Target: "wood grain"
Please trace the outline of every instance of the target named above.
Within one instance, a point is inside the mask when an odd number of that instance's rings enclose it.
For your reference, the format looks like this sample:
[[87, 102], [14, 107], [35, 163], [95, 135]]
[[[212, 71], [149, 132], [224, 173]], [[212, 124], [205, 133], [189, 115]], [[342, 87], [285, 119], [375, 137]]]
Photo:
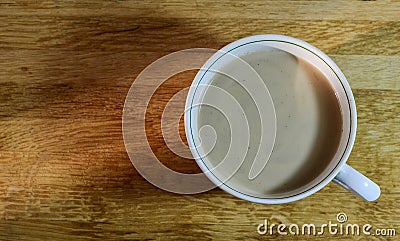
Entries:
[[[298, 224], [309, 223], [321, 224], [336, 219], [336, 213], [345, 212], [351, 223], [370, 223], [375, 228], [394, 228], [400, 233], [400, 162], [400, 1], [239, 1], [63, 1], [5, 0], [0, 2], [0, 154], [0, 240], [89, 240], [94, 239], [117, 240], [267, 240], [275, 239], [301, 240], [397, 240], [398, 237], [366, 236], [259, 236], [256, 227], [266, 219], [278, 223], [284, 220]], [[330, 184], [316, 194], [298, 202], [282, 205], [261, 205], [240, 200], [218, 189], [195, 195], [177, 195], [156, 188], [139, 175], [132, 165], [126, 153], [122, 137], [121, 120], [125, 98], [136, 76], [150, 63], [171, 52], [188, 48], [218, 48], [239, 38], [260, 33], [280, 33], [304, 39], [327, 53], [334, 59], [346, 75], [353, 89], [358, 109], [358, 129], [356, 142], [348, 163], [376, 181], [383, 191], [379, 200], [369, 203], [357, 198], [334, 184]], [[193, 160], [178, 157], [168, 149], [162, 139], [160, 125], [161, 107], [177, 92], [190, 85], [196, 71], [190, 71], [172, 77], [157, 90], [147, 111], [147, 134], [153, 151], [165, 165], [176, 171], [187, 173], [198, 173], [199, 169]], [[179, 133], [184, 136], [182, 124]]]

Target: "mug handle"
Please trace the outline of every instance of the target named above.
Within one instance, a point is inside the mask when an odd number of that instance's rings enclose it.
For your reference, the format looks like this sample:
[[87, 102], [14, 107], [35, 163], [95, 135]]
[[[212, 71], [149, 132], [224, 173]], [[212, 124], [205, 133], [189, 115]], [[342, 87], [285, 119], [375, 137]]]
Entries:
[[346, 164], [345, 164], [340, 171], [335, 177], [333, 181], [345, 189], [362, 198], [368, 201], [375, 201], [380, 195], [380, 187], [375, 183], [359, 172], [353, 168]]

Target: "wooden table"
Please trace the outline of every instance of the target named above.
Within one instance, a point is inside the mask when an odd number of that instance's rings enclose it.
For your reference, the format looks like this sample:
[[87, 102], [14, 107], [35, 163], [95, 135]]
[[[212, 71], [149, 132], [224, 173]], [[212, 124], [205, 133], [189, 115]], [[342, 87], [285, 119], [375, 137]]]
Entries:
[[[400, 1], [199, 1], [65, 1], [1, 0], [0, 8], [0, 240], [78, 240], [82, 239], [153, 240], [221, 240], [278, 239], [282, 240], [313, 239], [344, 240], [348, 239], [397, 240], [400, 233], [400, 78]], [[195, 195], [179, 195], [160, 190], [141, 177], [130, 162], [124, 146], [121, 127], [121, 119], [125, 97], [136, 76], [149, 64], [168, 53], [188, 48], [219, 48], [242, 37], [265, 33], [276, 33], [294, 36], [315, 45], [334, 59], [346, 75], [353, 89], [358, 109], [358, 131], [354, 149], [348, 162], [380, 185], [382, 194], [378, 201], [367, 203], [334, 184], [330, 184], [318, 193], [303, 200], [283, 205], [261, 205], [240, 200], [218, 189]], [[196, 174], [199, 170], [194, 161], [178, 157], [166, 148], [161, 136], [160, 119], [162, 108], [173, 95], [190, 84], [196, 71], [187, 71], [170, 79], [158, 89], [149, 106], [146, 118], [147, 132], [153, 151], [165, 165], [177, 171]], [[338, 212], [346, 212], [349, 223], [370, 224], [375, 228], [396, 228], [397, 237], [325, 235], [319, 236], [281, 236], [277, 234], [260, 236], [256, 227], [266, 219], [270, 222], [313, 223], [318, 224], [335, 220]]]

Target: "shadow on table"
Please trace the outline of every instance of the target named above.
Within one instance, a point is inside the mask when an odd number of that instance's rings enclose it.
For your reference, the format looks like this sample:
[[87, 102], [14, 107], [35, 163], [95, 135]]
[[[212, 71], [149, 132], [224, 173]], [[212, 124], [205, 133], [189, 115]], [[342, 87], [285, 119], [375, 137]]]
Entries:
[[[75, 146], [67, 146], [62, 142], [53, 148], [66, 148], [82, 157], [82, 166], [88, 166], [81, 181], [77, 179], [77, 189], [87, 192], [93, 202], [99, 204], [115, 195], [123, 201], [132, 202], [144, 202], [164, 196], [176, 195], [161, 190], [149, 183], [139, 175], [132, 165], [126, 153], [121, 132], [121, 119], [125, 98], [134, 79], [145, 67], [157, 59], [171, 52], [189, 48], [208, 47], [219, 48], [212, 34], [200, 31], [185, 20], [165, 17], [161, 18], [137, 18], [133, 15], [118, 18], [108, 16], [85, 18], [74, 18], [65, 23], [61, 29], [66, 32], [64, 44], [42, 51], [48, 64], [41, 74], [46, 81], [36, 83], [44, 87], [35, 94], [33, 107], [24, 111], [34, 115], [37, 110], [48, 109], [48, 118], [75, 119], [70, 128], [74, 129], [81, 124], [83, 129], [93, 134], [90, 135], [78, 135], [70, 138], [79, 138]], [[146, 131], [148, 140], [154, 153], [163, 164], [176, 171], [184, 173], [199, 173], [200, 170], [193, 160], [180, 157], [169, 150], [162, 138], [161, 125], [161, 115], [167, 101], [176, 93], [190, 85], [197, 71], [188, 71], [168, 79], [154, 94], [148, 108], [146, 116]], [[185, 141], [183, 121], [182, 117], [179, 128], [181, 138]], [[185, 98], [178, 99], [184, 104]], [[90, 158], [85, 157], [89, 152]], [[103, 131], [108, 129], [110, 133]]]

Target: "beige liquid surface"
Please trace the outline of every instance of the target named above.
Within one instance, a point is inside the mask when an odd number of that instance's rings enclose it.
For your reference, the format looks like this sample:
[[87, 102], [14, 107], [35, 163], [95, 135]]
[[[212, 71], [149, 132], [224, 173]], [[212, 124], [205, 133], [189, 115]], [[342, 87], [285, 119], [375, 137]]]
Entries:
[[[208, 168], [212, 168], [224, 161], [230, 166], [236, 166], [240, 167], [234, 175], [230, 175], [233, 169], [223, 168], [214, 171], [214, 175], [231, 188], [246, 194], [259, 197], [277, 197], [292, 194], [308, 184], [324, 171], [332, 159], [339, 145], [342, 131], [342, 119], [340, 107], [334, 91], [329, 82], [322, 73], [309, 63], [283, 51], [273, 49], [249, 54], [240, 57], [246, 62], [258, 73], [262, 80], [251, 76], [235, 80], [223, 74], [216, 74], [213, 78], [211, 85], [219, 87], [228, 92], [234, 97], [243, 109], [248, 121], [239, 124], [243, 129], [244, 133], [248, 125], [250, 134], [249, 143], [239, 134], [232, 135], [229, 123], [240, 120], [238, 112], [229, 113], [229, 105], [218, 110], [209, 106], [202, 106], [199, 110], [198, 127], [209, 125], [213, 127], [217, 136], [215, 146], [203, 159]], [[267, 158], [269, 153], [259, 148], [261, 135], [273, 135], [274, 126], [272, 122], [265, 121], [261, 123], [262, 117], [273, 113], [258, 113], [253, 96], [259, 94], [246, 91], [259, 84], [260, 80], [264, 82], [271, 95], [276, 114], [276, 137], [273, 149], [269, 159]], [[220, 68], [223, 73], [240, 73], [245, 66], [238, 61], [233, 61]], [[249, 172], [253, 161], [267, 162], [266, 166], [256, 178], [249, 180]], [[208, 103], [217, 103], [221, 101], [221, 95], [211, 91], [205, 91], [204, 100]], [[229, 148], [233, 141], [240, 146], [246, 146], [247, 152], [243, 161], [234, 157], [243, 155], [243, 148]], [[204, 147], [215, 143], [206, 136], [201, 136]], [[228, 113], [230, 120], [221, 113]], [[261, 151], [261, 155], [256, 158], [257, 151]]]

